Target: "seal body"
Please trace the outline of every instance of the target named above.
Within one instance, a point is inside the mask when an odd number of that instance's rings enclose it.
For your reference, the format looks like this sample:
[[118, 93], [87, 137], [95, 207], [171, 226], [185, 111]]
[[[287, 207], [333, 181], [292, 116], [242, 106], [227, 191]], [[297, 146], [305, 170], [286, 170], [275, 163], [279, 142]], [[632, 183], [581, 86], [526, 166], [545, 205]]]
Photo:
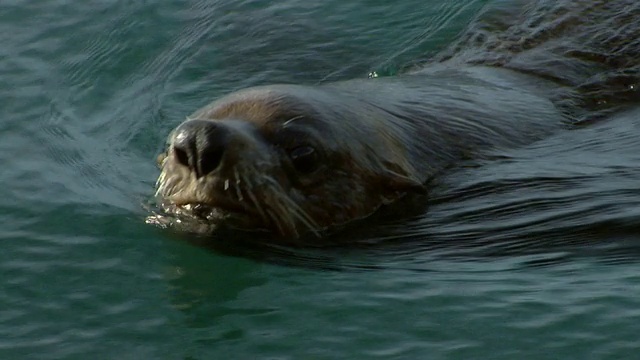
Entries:
[[[523, 50], [513, 51], [509, 60], [503, 55], [501, 63], [480, 58], [487, 54], [496, 54], [476, 40], [468, 53], [458, 49], [423, 68], [401, 76], [339, 82], [316, 86], [278, 85], [251, 88], [227, 95], [193, 114], [169, 135], [167, 153], [160, 158], [161, 172], [157, 184], [157, 193], [161, 206], [167, 213], [217, 228], [222, 225], [248, 230], [265, 230], [283, 237], [296, 238], [305, 233], [321, 234], [355, 220], [367, 217], [383, 206], [414, 192], [425, 192], [427, 181], [461, 160], [486, 157], [499, 148], [525, 145], [580, 120], [589, 111], [587, 94], [570, 72], [564, 82], [553, 76], [515, 66], [529, 55]], [[570, 56], [557, 67], [591, 61], [582, 59], [571, 62]], [[535, 1], [528, 4], [543, 6], [545, 1]], [[500, 30], [507, 34], [516, 25]], [[593, 80], [586, 72], [582, 81]], [[572, 7], [578, 16], [582, 10]], [[631, 2], [611, 1], [623, 5]], [[571, 37], [561, 32], [556, 36]]]

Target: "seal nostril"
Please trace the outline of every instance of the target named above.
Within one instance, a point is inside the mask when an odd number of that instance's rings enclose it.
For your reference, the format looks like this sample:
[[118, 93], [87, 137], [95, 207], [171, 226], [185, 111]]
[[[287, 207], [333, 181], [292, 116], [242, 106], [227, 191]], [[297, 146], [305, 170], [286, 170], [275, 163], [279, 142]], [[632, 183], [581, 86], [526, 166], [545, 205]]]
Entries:
[[189, 157], [186, 151], [182, 149], [178, 148], [174, 146], [173, 150], [176, 158], [178, 162], [185, 166], [189, 166]]
[[177, 162], [191, 169], [198, 178], [210, 173], [219, 167], [223, 160], [224, 153], [228, 143], [230, 134], [229, 129], [225, 126], [209, 120], [189, 120], [177, 127], [173, 134], [171, 143], [172, 143], [174, 155]]
[[224, 146], [220, 145], [215, 145], [208, 148], [200, 154], [199, 165], [200, 170], [201, 174], [207, 174], [211, 172], [217, 168], [220, 164], [222, 160], [224, 152]]

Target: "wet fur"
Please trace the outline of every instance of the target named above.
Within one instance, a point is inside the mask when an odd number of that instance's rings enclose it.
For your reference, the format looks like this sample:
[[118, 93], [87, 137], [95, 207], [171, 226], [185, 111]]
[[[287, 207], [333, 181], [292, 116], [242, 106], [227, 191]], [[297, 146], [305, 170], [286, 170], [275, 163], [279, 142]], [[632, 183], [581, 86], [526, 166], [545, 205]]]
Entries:
[[[235, 227], [267, 230], [285, 237], [297, 237], [306, 232], [318, 234], [370, 215], [383, 205], [393, 202], [410, 192], [425, 190], [422, 185], [461, 159], [476, 159], [488, 156], [501, 148], [529, 144], [561, 128], [595, 119], [638, 103], [638, 55], [640, 51], [640, 5], [633, 0], [601, 1], [540, 1], [515, 1], [493, 13], [491, 5], [455, 44], [425, 67], [397, 77], [347, 81], [314, 86], [280, 85], [252, 88], [228, 95], [188, 118], [228, 122], [238, 129], [239, 139], [229, 151], [235, 156], [220, 173], [199, 179], [175, 162], [170, 150], [163, 162], [157, 193], [166, 209], [194, 216], [199, 205], [223, 206], [251, 216], [236, 216]], [[309, 176], [292, 175], [287, 159], [274, 139], [281, 129], [300, 126], [323, 152], [325, 163], [322, 171]], [[225, 220], [207, 206], [199, 218], [216, 223]]]

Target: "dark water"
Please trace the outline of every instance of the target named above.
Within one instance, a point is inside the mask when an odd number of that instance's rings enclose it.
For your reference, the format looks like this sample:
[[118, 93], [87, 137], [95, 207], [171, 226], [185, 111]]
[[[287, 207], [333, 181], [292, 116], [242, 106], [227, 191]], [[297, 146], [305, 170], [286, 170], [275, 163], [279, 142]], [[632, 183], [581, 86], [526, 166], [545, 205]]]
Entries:
[[0, 199], [0, 273], [0, 359], [181, 359], [272, 358], [355, 359], [359, 358], [454, 359], [489, 358], [632, 359], [640, 349], [640, 152], [640, 110], [624, 113], [597, 124], [561, 132], [529, 147], [499, 154], [498, 159], [457, 171], [442, 179], [425, 214], [355, 231], [367, 239], [356, 246], [306, 249], [248, 245], [230, 239], [209, 249], [191, 245], [184, 237], [143, 223], [157, 173], [153, 159], [163, 146], [165, 135], [189, 113], [224, 93], [247, 86], [275, 82], [307, 83], [393, 73], [443, 48], [487, 1], [407, 1], [393, 4], [381, 1], [82, 1], [8, 0], [0, 2]]

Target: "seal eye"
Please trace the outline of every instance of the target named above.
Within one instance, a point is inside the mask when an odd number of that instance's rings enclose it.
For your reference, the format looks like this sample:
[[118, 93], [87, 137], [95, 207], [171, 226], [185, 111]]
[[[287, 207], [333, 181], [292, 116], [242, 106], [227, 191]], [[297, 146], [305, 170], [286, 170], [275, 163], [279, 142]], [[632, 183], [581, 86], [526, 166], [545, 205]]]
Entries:
[[289, 156], [295, 169], [301, 173], [310, 173], [314, 171], [317, 167], [318, 163], [318, 156], [316, 150], [312, 147], [307, 145], [303, 145], [295, 148], [289, 151]]

